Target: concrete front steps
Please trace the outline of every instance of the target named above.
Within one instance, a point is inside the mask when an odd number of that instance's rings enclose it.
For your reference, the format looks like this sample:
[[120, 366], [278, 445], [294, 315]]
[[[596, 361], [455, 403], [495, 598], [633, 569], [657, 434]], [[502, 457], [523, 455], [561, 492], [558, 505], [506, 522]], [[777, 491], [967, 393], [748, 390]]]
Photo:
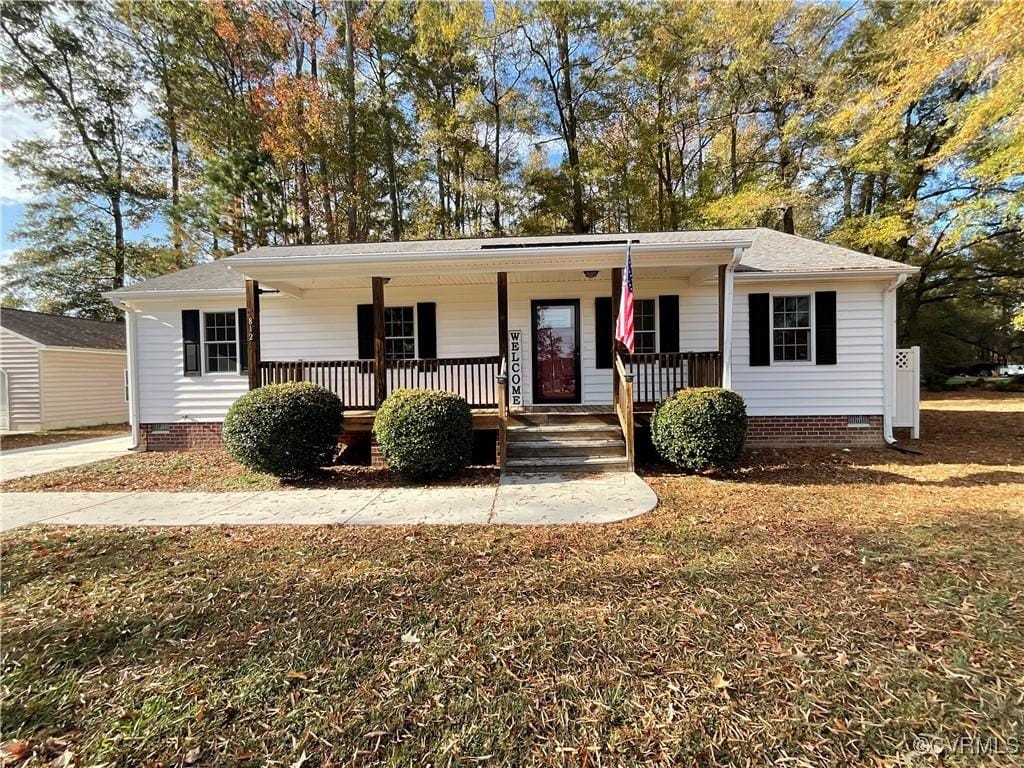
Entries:
[[507, 434], [507, 472], [623, 472], [628, 470], [624, 440], [617, 418], [614, 414], [593, 414], [554, 410], [515, 413], [510, 416]]

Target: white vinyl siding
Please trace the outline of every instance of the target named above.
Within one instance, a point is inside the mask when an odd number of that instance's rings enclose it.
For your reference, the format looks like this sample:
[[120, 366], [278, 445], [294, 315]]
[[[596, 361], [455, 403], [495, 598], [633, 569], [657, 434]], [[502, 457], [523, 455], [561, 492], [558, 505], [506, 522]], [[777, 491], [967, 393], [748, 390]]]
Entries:
[[[733, 385], [746, 399], [750, 415], [869, 415], [882, 413], [882, 283], [835, 281], [780, 283], [737, 280], [734, 307]], [[222, 420], [232, 401], [247, 390], [247, 377], [232, 372], [185, 377], [182, 371], [181, 309], [233, 312], [245, 302], [241, 293], [231, 301], [149, 304], [139, 315], [139, 373], [142, 423]], [[298, 297], [264, 294], [261, 309], [262, 359], [277, 361], [316, 360], [353, 360], [358, 357], [357, 306], [371, 302], [369, 279], [364, 287], [309, 289]], [[811, 364], [749, 367], [747, 295], [752, 292], [811, 296], [815, 290], [837, 290], [838, 365], [819, 366]], [[611, 370], [596, 368], [595, 298], [611, 296], [610, 272], [603, 269], [596, 279], [555, 280], [543, 273], [509, 274], [509, 329], [522, 331], [524, 403], [532, 404], [531, 300], [578, 299], [580, 303], [582, 402], [587, 405], [611, 403]], [[385, 286], [385, 305], [414, 307], [418, 302], [436, 302], [437, 353], [440, 358], [493, 356], [498, 353], [496, 288], [492, 281], [466, 285]], [[684, 278], [646, 275], [638, 269], [635, 276], [636, 299], [656, 299], [661, 295], [679, 295], [680, 351], [715, 351], [718, 347], [718, 290], [715, 284], [692, 286]]]
[[128, 418], [128, 407], [125, 401], [124, 376], [126, 357], [125, 352], [87, 351], [69, 351], [48, 349], [41, 352], [43, 429], [49, 429], [126, 422]]
[[200, 376], [185, 376], [183, 372], [183, 353], [181, 313], [184, 308], [205, 311], [235, 312], [245, 303], [242, 293], [235, 301], [201, 302], [190, 301], [186, 304], [153, 304], [137, 312], [138, 332], [137, 345], [141, 423], [165, 423], [181, 421], [222, 421], [229, 406], [248, 389], [248, 377], [235, 372], [205, 373]]
[[39, 347], [35, 344], [0, 328], [0, 367], [7, 371], [8, 381], [9, 425], [12, 430], [38, 430], [41, 423], [41, 405], [40, 382]]
[[[882, 284], [847, 280], [786, 283], [737, 279], [735, 286], [732, 387], [744, 397], [749, 415], [880, 415], [883, 411], [883, 371]], [[773, 295], [811, 295], [812, 306], [814, 291], [836, 291], [837, 363], [833, 365], [779, 363], [768, 366], [749, 366], [749, 310], [748, 297], [750, 293], [769, 293]]]

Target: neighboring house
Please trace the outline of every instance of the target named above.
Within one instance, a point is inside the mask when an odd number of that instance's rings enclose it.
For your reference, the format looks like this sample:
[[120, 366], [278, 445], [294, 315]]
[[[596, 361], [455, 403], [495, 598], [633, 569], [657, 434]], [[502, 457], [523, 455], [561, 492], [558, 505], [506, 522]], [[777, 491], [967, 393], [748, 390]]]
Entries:
[[125, 381], [126, 360], [124, 323], [75, 318], [7, 308], [0, 310], [0, 430], [32, 431], [125, 422], [128, 418]]
[[[620, 440], [666, 395], [685, 386], [720, 384], [734, 389], [747, 400], [750, 444], [881, 444], [891, 427], [895, 346], [895, 290], [916, 268], [768, 229], [731, 230], [262, 247], [115, 291], [106, 295], [127, 311], [133, 420], [140, 443], [150, 449], [215, 445], [229, 404], [249, 388], [270, 382], [307, 378], [336, 390], [348, 411], [345, 431], [369, 429], [376, 404], [395, 386], [419, 386], [461, 392], [475, 409], [477, 427], [499, 429], [499, 441], [523, 410], [589, 412], [621, 425]], [[632, 356], [613, 349], [612, 336], [627, 242], [632, 242], [637, 350]], [[629, 378], [633, 396], [625, 403]]]

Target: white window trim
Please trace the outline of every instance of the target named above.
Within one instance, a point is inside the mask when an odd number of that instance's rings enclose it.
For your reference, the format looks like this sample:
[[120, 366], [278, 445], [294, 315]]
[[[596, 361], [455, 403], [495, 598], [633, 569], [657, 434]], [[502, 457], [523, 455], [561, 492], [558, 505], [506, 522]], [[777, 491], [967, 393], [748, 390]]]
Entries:
[[[770, 329], [769, 345], [770, 349], [770, 365], [784, 367], [815, 366], [816, 326], [814, 292], [808, 293], [796, 293], [789, 292], [785, 293], [769, 293]], [[774, 328], [774, 304], [775, 298], [792, 298], [795, 297], [808, 297], [810, 331], [808, 345], [808, 360], [775, 360]]]
[[[414, 355], [412, 359], [419, 359], [418, 328], [418, 315], [417, 306], [415, 303], [411, 305], [402, 304], [386, 306], [384, 310], [391, 309], [410, 309], [412, 314], [413, 322], [413, 329]], [[386, 322], [385, 325], [385, 351], [388, 337], [386, 331]], [[389, 337], [392, 338], [409, 338], [402, 335], [402, 337]], [[411, 358], [401, 358], [407, 360]]]
[[660, 322], [660, 309], [658, 297], [640, 297], [634, 296], [634, 303], [638, 301], [653, 301], [654, 305], [654, 350], [650, 353], [637, 353], [640, 354], [658, 354], [660, 350], [660, 339], [661, 335]]
[[[241, 366], [241, 357], [238, 352], [242, 329], [238, 328], [238, 312], [237, 308], [233, 310], [200, 310], [200, 354], [201, 376], [227, 377], [244, 375]], [[207, 359], [206, 318], [207, 314], [229, 314], [233, 314], [236, 333], [236, 366], [235, 371], [209, 371]]]

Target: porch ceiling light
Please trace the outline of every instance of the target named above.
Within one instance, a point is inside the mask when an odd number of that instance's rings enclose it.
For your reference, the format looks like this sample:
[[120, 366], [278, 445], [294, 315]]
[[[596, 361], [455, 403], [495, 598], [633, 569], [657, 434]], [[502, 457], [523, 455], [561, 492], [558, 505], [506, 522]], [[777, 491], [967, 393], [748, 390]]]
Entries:
[[593, 279], [597, 277], [599, 273], [599, 270], [585, 270], [584, 273], [585, 277], [589, 279]]

